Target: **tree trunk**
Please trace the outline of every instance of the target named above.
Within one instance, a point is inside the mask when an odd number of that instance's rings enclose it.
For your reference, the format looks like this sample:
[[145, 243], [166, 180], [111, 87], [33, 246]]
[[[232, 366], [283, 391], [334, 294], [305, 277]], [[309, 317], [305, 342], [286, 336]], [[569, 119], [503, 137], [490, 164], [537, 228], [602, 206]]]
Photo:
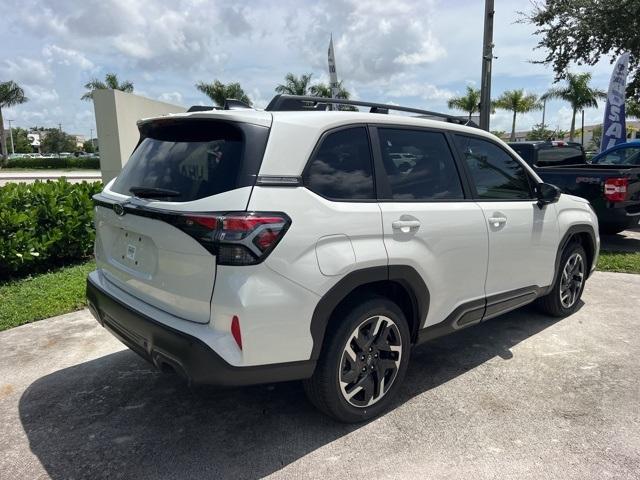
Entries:
[[575, 119], [577, 111], [575, 107], [573, 109], [572, 120], [570, 130], [570, 136], [569, 140], [572, 141], [574, 140], [575, 132]]
[[516, 129], [515, 131], [516, 125], [516, 111], [514, 110], [513, 114], [512, 125], [512, 129], [510, 139], [510, 141], [514, 142], [516, 139]]
[[2, 110], [0, 107], [0, 144], [1, 148], [0, 157], [0, 168], [5, 167], [8, 159], [8, 155], [6, 141], [6, 137], [4, 131], [4, 124]]
[[473, 112], [470, 111], [468, 115], [468, 122], [471, 122], [472, 114]]

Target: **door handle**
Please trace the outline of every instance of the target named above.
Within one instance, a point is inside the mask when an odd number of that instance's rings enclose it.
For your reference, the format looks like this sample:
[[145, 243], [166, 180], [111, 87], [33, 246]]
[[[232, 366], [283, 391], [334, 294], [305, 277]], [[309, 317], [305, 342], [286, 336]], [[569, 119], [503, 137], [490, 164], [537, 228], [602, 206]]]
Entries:
[[413, 229], [417, 229], [421, 226], [420, 221], [416, 220], [397, 220], [392, 223], [392, 229], [400, 230], [404, 233], [408, 233]]
[[507, 220], [507, 218], [503, 216], [498, 216], [494, 215], [488, 219], [489, 222], [492, 226], [497, 228], [501, 225], [506, 224]]

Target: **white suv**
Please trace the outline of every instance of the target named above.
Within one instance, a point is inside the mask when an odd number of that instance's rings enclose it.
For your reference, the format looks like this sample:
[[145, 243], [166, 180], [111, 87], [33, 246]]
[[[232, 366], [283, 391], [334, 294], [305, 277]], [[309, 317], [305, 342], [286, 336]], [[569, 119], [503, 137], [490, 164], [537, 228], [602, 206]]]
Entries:
[[[191, 383], [239, 385], [303, 379], [309, 398], [318, 408], [341, 421], [354, 422], [370, 419], [385, 409], [403, 381], [412, 346], [478, 323], [536, 300], [547, 313], [561, 317], [577, 310], [586, 279], [595, 267], [599, 251], [598, 222], [588, 202], [545, 184], [505, 143], [480, 129], [464, 126], [458, 118], [394, 106], [305, 97], [277, 96], [265, 110], [237, 109], [198, 111], [139, 121], [140, 142], [120, 175], [95, 197], [97, 270], [89, 274], [87, 294], [92, 315], [127, 345], [162, 370], [175, 370]], [[371, 108], [371, 112], [324, 110], [327, 105], [343, 103]], [[419, 113], [421, 117], [388, 114], [389, 109]]]

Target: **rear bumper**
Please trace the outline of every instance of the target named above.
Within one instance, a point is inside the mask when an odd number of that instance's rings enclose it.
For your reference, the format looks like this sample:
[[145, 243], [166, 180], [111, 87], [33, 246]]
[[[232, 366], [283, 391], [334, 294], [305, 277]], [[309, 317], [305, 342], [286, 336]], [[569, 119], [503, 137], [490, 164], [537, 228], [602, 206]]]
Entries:
[[176, 330], [153, 319], [112, 295], [90, 278], [87, 279], [87, 298], [90, 311], [97, 321], [127, 346], [161, 370], [171, 367], [191, 384], [208, 384], [230, 386], [246, 385], [296, 380], [310, 377], [315, 367], [315, 361], [304, 361], [245, 367], [232, 366], [201, 340], [186, 333]]
[[616, 207], [618, 208], [596, 208], [596, 212], [600, 226], [603, 227], [628, 227], [630, 228], [636, 226], [640, 220], [640, 211], [635, 211], [637, 207], [632, 209], [628, 208]]

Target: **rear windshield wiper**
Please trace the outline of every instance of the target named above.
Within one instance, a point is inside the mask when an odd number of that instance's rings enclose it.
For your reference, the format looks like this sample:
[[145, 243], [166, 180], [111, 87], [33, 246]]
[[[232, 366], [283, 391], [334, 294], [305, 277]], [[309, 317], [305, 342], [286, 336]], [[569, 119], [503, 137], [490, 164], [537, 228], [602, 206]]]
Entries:
[[181, 193], [177, 191], [168, 189], [152, 187], [137, 186], [133, 186], [128, 190], [136, 196], [140, 198], [172, 197], [176, 197], [181, 195]]

